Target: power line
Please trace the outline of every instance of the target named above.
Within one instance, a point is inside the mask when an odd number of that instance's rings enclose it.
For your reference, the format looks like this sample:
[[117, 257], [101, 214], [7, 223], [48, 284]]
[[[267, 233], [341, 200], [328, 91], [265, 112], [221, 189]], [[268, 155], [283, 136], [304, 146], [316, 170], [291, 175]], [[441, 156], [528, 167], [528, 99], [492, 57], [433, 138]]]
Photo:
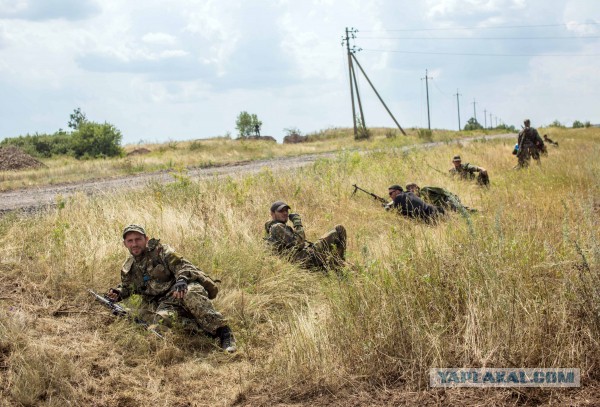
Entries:
[[573, 23], [551, 24], [529, 25], [517, 25], [497, 26], [479, 27], [475, 26], [469, 27], [455, 27], [433, 28], [404, 29], [372, 30], [362, 30], [359, 32], [406, 32], [429, 31], [440, 31], [463, 30], [475, 30], [482, 29], [480, 30], [493, 29], [502, 29], [525, 28], [535, 28], [558, 27], [584, 26], [587, 25], [600, 25], [600, 22]]
[[439, 52], [408, 51], [396, 50], [364, 49], [363, 47], [362, 51], [381, 52], [386, 52], [397, 53], [410, 54], [433, 55], [441, 55], [464, 56], [504, 57], [595, 57], [600, 56], [600, 54], [530, 54], [501, 54], [479, 53], [461, 53]]
[[600, 36], [546, 36], [542, 37], [539, 36], [535, 37], [358, 37], [362, 40], [389, 40], [393, 39], [406, 40], [552, 40], [575, 39], [598, 39]]

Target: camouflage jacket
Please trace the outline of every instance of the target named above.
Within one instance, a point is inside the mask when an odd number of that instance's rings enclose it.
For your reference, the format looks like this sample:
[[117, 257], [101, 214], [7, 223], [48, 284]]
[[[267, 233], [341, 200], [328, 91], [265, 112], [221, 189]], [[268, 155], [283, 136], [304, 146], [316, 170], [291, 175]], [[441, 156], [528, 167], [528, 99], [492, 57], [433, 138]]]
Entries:
[[463, 207], [458, 196], [440, 187], [432, 187], [426, 186], [420, 189], [419, 196], [426, 202], [435, 206], [444, 207], [448, 207], [455, 211], [459, 209], [457, 208]]
[[[150, 239], [144, 253], [138, 257], [130, 256], [125, 262], [121, 270], [121, 283], [119, 287], [121, 298], [124, 299], [134, 294], [139, 294], [143, 296], [144, 300], [149, 301], [160, 298], [169, 292], [176, 281], [181, 278], [191, 282], [198, 282], [204, 286], [211, 295], [208, 287], [212, 286], [216, 289], [214, 281], [200, 270], [173, 250], [170, 246], [163, 244], [157, 239]], [[217, 295], [215, 291], [213, 298]]]
[[459, 175], [461, 179], [474, 179], [475, 177], [474, 172], [480, 172], [481, 168], [477, 166], [467, 163], [461, 164], [458, 168], [454, 167], [449, 170], [450, 174], [454, 176], [455, 175]]
[[541, 150], [544, 146], [544, 142], [535, 128], [529, 127], [525, 128], [519, 133], [518, 138], [519, 151], [523, 151], [525, 148], [534, 147], [534, 146]]
[[305, 238], [305, 233], [299, 215], [295, 215], [298, 217], [293, 220], [293, 228], [285, 223], [275, 220], [271, 220], [265, 223], [265, 229], [266, 235], [264, 239], [273, 249], [276, 252], [280, 254], [294, 254], [302, 250], [309, 244]]

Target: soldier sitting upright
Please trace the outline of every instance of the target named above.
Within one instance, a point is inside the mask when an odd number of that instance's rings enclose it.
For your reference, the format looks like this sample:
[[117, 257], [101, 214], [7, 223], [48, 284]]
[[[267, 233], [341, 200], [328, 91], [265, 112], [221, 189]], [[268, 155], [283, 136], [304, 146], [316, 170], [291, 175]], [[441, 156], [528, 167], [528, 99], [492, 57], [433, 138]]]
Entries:
[[[347, 235], [343, 225], [337, 225], [331, 230], [313, 243], [306, 240], [304, 229], [300, 215], [296, 213], [289, 213], [290, 206], [282, 201], [276, 201], [270, 207], [271, 219], [265, 223], [266, 241], [277, 254], [288, 257], [292, 261], [307, 269], [314, 269], [326, 272], [329, 268], [337, 269], [345, 264], [345, 255]], [[287, 225], [288, 218], [292, 222], [293, 228]]]
[[454, 167], [449, 170], [449, 171], [452, 176], [457, 175], [463, 180], [471, 180], [475, 179], [475, 172], [478, 172], [477, 181], [478, 184], [484, 186], [488, 186], [490, 181], [487, 171], [485, 168], [474, 165], [468, 163], [462, 164], [461, 158], [459, 155], [455, 155], [452, 160]]
[[131, 255], [124, 264], [121, 271], [121, 284], [116, 288], [109, 289], [106, 297], [115, 302], [123, 300], [134, 294], [140, 295], [142, 299], [141, 313], [150, 318], [151, 327], [155, 329], [159, 327], [170, 327], [177, 318], [181, 316], [181, 322], [191, 319], [197, 326], [207, 333], [220, 339], [221, 348], [227, 352], [234, 352], [236, 348], [235, 339], [226, 320], [214, 307], [210, 300], [215, 298], [218, 292], [218, 288], [213, 280], [167, 245], [161, 243], [156, 239], [148, 239], [143, 226], [132, 224], [125, 227], [122, 236], [124, 245]]

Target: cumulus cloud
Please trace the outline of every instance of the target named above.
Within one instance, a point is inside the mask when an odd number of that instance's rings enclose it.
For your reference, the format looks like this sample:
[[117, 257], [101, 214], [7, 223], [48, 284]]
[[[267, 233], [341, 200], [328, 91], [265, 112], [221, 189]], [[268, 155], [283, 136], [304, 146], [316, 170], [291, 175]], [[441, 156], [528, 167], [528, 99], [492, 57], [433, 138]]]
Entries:
[[96, 1], [92, 0], [0, 0], [0, 18], [30, 20], [39, 21], [56, 19], [73, 20], [80, 20], [89, 18], [97, 14], [101, 10]]

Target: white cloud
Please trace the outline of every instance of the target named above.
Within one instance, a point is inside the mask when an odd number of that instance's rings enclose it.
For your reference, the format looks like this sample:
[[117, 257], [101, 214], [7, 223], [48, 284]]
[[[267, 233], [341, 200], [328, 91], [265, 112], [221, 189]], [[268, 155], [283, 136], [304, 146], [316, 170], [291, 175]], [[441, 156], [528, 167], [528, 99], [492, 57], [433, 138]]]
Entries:
[[155, 45], [174, 45], [176, 42], [176, 37], [172, 35], [165, 33], [159, 32], [154, 33], [147, 33], [141, 38], [144, 43]]
[[[403, 126], [423, 125], [425, 68], [435, 78], [429, 89], [433, 127], [456, 128], [456, 88], [460, 89], [463, 124], [473, 113], [472, 99], [477, 99], [478, 119], [485, 108], [508, 123], [518, 124], [526, 112], [537, 124], [573, 118], [598, 122], [593, 91], [600, 86], [595, 78], [595, 57], [533, 57], [542, 54], [600, 54], [600, 43], [597, 39], [530, 41], [507, 40], [480, 42], [410, 39], [406, 37], [456, 36], [456, 32], [391, 31], [424, 28], [508, 26], [554, 24], [548, 28], [493, 29], [461, 31], [461, 35], [532, 36], [596, 35], [600, 27], [592, 18], [600, 14], [600, 2], [581, 0], [429, 0], [425, 2], [381, 0], [288, 0], [247, 2], [240, 0], [148, 0], [144, 2], [53, 0], [44, 1], [0, 0], [0, 137], [63, 129], [73, 108], [80, 106], [92, 120], [109, 121], [122, 130], [126, 142], [142, 139], [197, 138], [233, 131], [237, 114], [243, 110], [255, 112], [264, 123], [264, 133], [281, 138], [283, 128], [298, 127], [305, 133], [329, 126], [351, 125], [347, 57], [340, 41], [346, 26], [360, 29], [355, 45], [365, 49], [356, 56], [376, 87]], [[392, 122], [358, 70], [367, 124], [393, 126]], [[452, 53], [525, 54], [529, 57], [471, 57]], [[74, 12], [54, 7], [58, 4], [74, 6]], [[431, 54], [396, 52], [427, 52]]]

